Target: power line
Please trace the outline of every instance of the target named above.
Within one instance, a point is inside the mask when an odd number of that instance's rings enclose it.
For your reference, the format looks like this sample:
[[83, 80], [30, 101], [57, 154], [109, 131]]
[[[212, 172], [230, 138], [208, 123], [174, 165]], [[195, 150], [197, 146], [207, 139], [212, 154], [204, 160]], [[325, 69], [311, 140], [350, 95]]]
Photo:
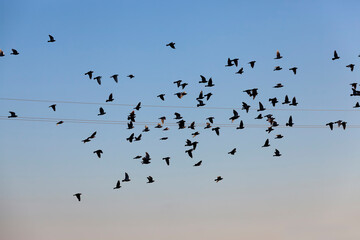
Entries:
[[[116, 103], [92, 102], [75, 101], [57, 100], [48, 100], [30, 99], [8, 98], [0, 98], [0, 100], [7, 101], [33, 102], [56, 103], [72, 104], [95, 105], [102, 105], [130, 107], [135, 107], [137, 104]], [[182, 106], [160, 105], [149, 105], [144, 104], [140, 105], [143, 107], [156, 108], [173, 108], [196, 109], [205, 109], [222, 110], [226, 110], [241, 109], [241, 107], [210, 107]], [[269, 109], [267, 110], [276, 111], [315, 111], [322, 112], [320, 111], [330, 112], [334, 111], [347, 112], [353, 112], [360, 111], [360, 110], [354, 109], [301, 109], [297, 108], [279, 109], [273, 108], [275, 109]], [[251, 111], [255, 111], [257, 109], [250, 109]]]

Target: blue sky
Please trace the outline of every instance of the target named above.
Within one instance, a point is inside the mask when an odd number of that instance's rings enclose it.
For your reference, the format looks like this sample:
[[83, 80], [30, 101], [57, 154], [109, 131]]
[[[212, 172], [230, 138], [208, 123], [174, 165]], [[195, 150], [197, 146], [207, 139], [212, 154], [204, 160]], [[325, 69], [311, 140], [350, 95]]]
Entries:
[[[357, 205], [359, 198], [358, 128], [339, 129], [315, 128], [279, 128], [269, 135], [263, 128], [246, 128], [247, 124], [266, 124], [264, 120], [254, 120], [258, 113], [238, 110], [245, 125], [244, 131], [222, 126], [220, 136], [199, 126], [198, 147], [192, 160], [185, 153], [184, 141], [192, 136], [189, 129], [179, 131], [171, 125], [168, 133], [152, 128], [142, 141], [130, 144], [124, 140], [132, 133], [139, 134], [144, 126], [137, 124], [133, 132], [122, 125], [65, 123], [59, 126], [54, 123], [1, 120], [0, 155], [0, 237], [6, 239], [115, 239], [126, 237], [134, 239], [219, 239], [300, 239], [356, 239], [360, 237], [357, 228], [360, 210]], [[196, 106], [195, 99], [201, 90], [214, 94], [206, 106], [240, 108], [243, 100], [256, 109], [260, 100], [282, 125], [292, 114], [295, 125], [320, 125], [341, 119], [354, 126], [360, 119], [357, 111], [294, 111], [284, 106], [271, 107], [267, 98], [276, 97], [282, 102], [285, 95], [296, 96], [299, 104], [295, 109], [332, 109], [351, 110], [358, 99], [349, 96], [351, 92], [350, 83], [359, 81], [359, 3], [355, 1], [253, 1], [184, 1], [180, 2], [156, 1], [1, 1], [0, 6], [0, 47], [7, 56], [0, 58], [0, 97], [62, 101], [105, 102], [110, 93], [114, 94], [114, 103], [177, 106]], [[51, 103], [0, 100], [0, 116], [7, 116], [10, 110], [22, 117], [124, 121], [132, 106], [57, 104], [57, 112], [52, 112], [48, 107]], [[230, 124], [231, 109], [181, 108], [157, 108], [143, 107], [137, 114], [137, 122], [156, 122], [160, 116], [167, 116], [169, 123], [173, 122], [173, 112], [180, 112], [187, 122], [205, 123], [205, 117], [215, 116], [215, 124]], [[189, 94], [180, 100], [173, 95], [178, 90], [172, 82], [179, 79], [190, 84], [184, 90]], [[228, 57], [237, 58], [245, 73], [240, 76], [234, 74], [239, 68], [224, 68]], [[132, 180], [117, 191], [112, 189], [118, 179], [122, 179], [126, 170]], [[200, 74], [214, 79], [215, 87], [208, 89], [199, 84]], [[149, 152], [153, 160], [146, 166], [131, 158]], [[90, 70], [103, 77], [101, 87], [83, 74]], [[259, 96], [253, 101], [242, 90], [259, 87]], [[80, 141], [96, 130], [98, 134], [92, 142], [84, 144]], [[79, 204], [72, 195], [76, 192], [83, 192], [83, 201]], [[100, 160], [91, 152], [101, 148], [105, 154]], [[170, 168], [160, 159], [166, 156], [172, 156]], [[276, 147], [284, 155], [279, 158], [271, 157]], [[260, 148], [268, 137], [272, 146], [267, 149]], [[334, 49], [340, 54], [340, 60], [331, 61]], [[116, 73], [120, 75], [118, 84], [108, 77]], [[294, 66], [299, 68], [296, 76], [286, 69]], [[220, 174], [225, 179], [216, 185], [213, 179]], [[234, 157], [226, 153], [235, 147], [239, 150]], [[172, 41], [176, 43], [175, 51], [164, 45]], [[17, 49], [21, 55], [10, 56], [11, 47]], [[97, 116], [99, 106], [108, 113], [104, 116]], [[196, 169], [191, 166], [201, 159], [204, 165]], [[49, 33], [55, 37], [56, 43], [47, 43]], [[145, 183], [150, 174], [156, 182], [150, 185]], [[155, 96], [166, 93], [166, 101], [162, 102]], [[257, 60], [254, 70], [246, 63], [252, 60]], [[285, 87], [281, 89], [271, 88], [280, 81]], [[279, 133], [285, 136], [281, 141], [272, 139]], [[284, 59], [274, 60], [277, 49]], [[355, 63], [354, 73], [344, 66]], [[283, 71], [274, 72], [273, 67], [282, 65]], [[162, 136], [169, 136], [169, 141], [158, 141]], [[126, 78], [134, 73], [135, 79]], [[289, 111], [277, 111], [278, 107]]]

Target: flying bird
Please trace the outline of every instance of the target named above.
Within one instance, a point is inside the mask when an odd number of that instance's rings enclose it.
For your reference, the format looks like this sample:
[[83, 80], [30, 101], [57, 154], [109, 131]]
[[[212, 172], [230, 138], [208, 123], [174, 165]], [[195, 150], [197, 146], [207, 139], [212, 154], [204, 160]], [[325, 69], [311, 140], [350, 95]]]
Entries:
[[203, 96], [207, 96], [206, 97], [207, 102], [213, 94], [211, 92], [206, 94]]
[[283, 69], [279, 66], [276, 66], [273, 71], [278, 71]]
[[141, 103], [140, 101], [134, 109], [138, 111], [139, 111], [141, 107]]
[[12, 49], [12, 53], [9, 54], [13, 55], [19, 55], [18, 51], [14, 49]]
[[102, 76], [101, 76], [94, 77], [94, 81], [95, 79], [100, 86], [101, 84], [101, 80]]
[[219, 176], [215, 179], [215, 183], [216, 181], [217, 183], [222, 180], [224, 179], [220, 176]]
[[351, 68], [350, 69], [352, 72], [354, 69], [355, 64], [354, 66], [354, 64], [350, 64], [345, 67]]
[[131, 79], [135, 77], [135, 76], [131, 74], [126, 77], [129, 77]]
[[14, 118], [18, 117], [15, 112], [9, 111], [10, 115], [10, 116], [7, 117], [9, 118]]
[[142, 131], [142, 132], [146, 132], [150, 131], [150, 130], [146, 124], [144, 128]]
[[170, 157], [165, 157], [161, 159], [165, 160], [166, 163], [169, 167], [170, 161]]
[[193, 149], [189, 149], [184, 152], [188, 154], [190, 158], [193, 158], [193, 153], [192, 155]]
[[204, 86], [206, 87], [211, 87], [215, 86], [213, 83], [212, 78], [209, 78], [208, 83], [207, 81], [207, 85]]
[[201, 133], [198, 132], [197, 132], [190, 134], [194, 137], [193, 138], [199, 135]]
[[244, 125], [242, 120], [241, 119], [239, 126], [235, 129], [244, 129]]
[[153, 177], [151, 176], [149, 176], [147, 177], [148, 181], [147, 183], [153, 183], [154, 181]]
[[279, 83], [272, 88], [280, 88], [285, 87], [280, 83]]
[[211, 129], [213, 130], [211, 131], [215, 131], [217, 133], [215, 134], [219, 136], [220, 132], [219, 133], [220, 127], [216, 127]]
[[125, 139], [131, 143], [133, 141], [134, 137], [134, 133], [133, 133], [127, 138]]
[[267, 138], [263, 146], [261, 147], [269, 147], [270, 146], [269, 142], [269, 138], [268, 140]]
[[142, 136], [142, 134], [139, 134], [137, 138], [136, 136], [134, 141], [140, 141]]
[[290, 102], [287, 94], [285, 97], [285, 98], [284, 102], [281, 104], [289, 104]]
[[0, 57], [1, 57], [5, 56], [4, 52], [0, 49]]
[[233, 116], [228, 119], [231, 120], [233, 123], [234, 121], [234, 120], [238, 119], [240, 117], [237, 111], [235, 110], [233, 110]]
[[127, 182], [131, 181], [129, 177], [128, 173], [125, 172], [125, 178], [121, 181], [123, 182]]
[[49, 42], [55, 42], [56, 41], [52, 35], [48, 35], [49, 37], [48, 43]]
[[208, 120], [209, 120], [209, 122], [213, 124], [214, 117], [209, 117], [205, 119]]
[[173, 49], [175, 49], [175, 43], [173, 42], [171, 42], [165, 45], [168, 46], [172, 48]]
[[278, 149], [275, 149], [274, 155], [272, 156], [276, 157], [280, 157], [281, 155]]
[[270, 101], [274, 108], [277, 102], [278, 104], [278, 101], [276, 97], [274, 98], [269, 98], [269, 103]]
[[337, 53], [335, 49], [334, 54], [334, 58], [333, 56], [332, 60], [336, 60], [340, 58]]
[[120, 181], [118, 180], [115, 187], [112, 189], [117, 189], [121, 188], [120, 183]]
[[202, 80], [198, 82], [200, 83], [207, 83], [207, 82], [206, 78], [202, 75], [200, 75], [201, 79]]
[[103, 151], [99, 149], [99, 150], [94, 151], [93, 153], [94, 153], [99, 157], [97, 158], [101, 158], [101, 154], [103, 154]]
[[292, 118], [292, 116], [290, 116], [288, 122], [287, 124], [286, 122], [286, 126], [292, 127], [294, 124]]
[[114, 101], [113, 94], [111, 93], [106, 101], [106, 102], [110, 102]]
[[89, 76], [89, 79], [93, 79], [92, 78], [93, 71], [89, 71], [86, 73], [84, 74]]
[[147, 151], [145, 154], [145, 157], [142, 158], [142, 164], [150, 164], [150, 160], [151, 160], [150, 156]]
[[293, 71], [293, 72], [295, 76], [298, 68], [296, 67], [291, 67], [293, 68], [289, 68], [289, 70]]
[[227, 62], [227, 66], [226, 64], [225, 67], [229, 67], [235, 65], [231, 62], [233, 61], [229, 58], [228, 58]]
[[259, 103], [259, 109], [257, 110], [258, 112], [260, 111], [264, 111], [267, 109], [264, 108], [262, 103], [260, 101]]
[[360, 108], [360, 106], [359, 102], [356, 102], [355, 106], [352, 108]]
[[282, 57], [278, 49], [276, 55], [276, 58], [273, 59], [281, 59]]
[[254, 66], [256, 62], [257, 61], [251, 61], [247, 64], [250, 64], [251, 68], [254, 68]]
[[280, 134], [279, 134], [277, 135], [276, 135], [275, 139], [280, 139], [284, 137]]
[[236, 153], [236, 148], [235, 148], [229, 152], [227, 153], [233, 155]]
[[297, 98], [293, 97], [292, 102], [288, 105], [293, 106], [297, 106], [298, 102], [297, 104], [296, 99]]
[[49, 106], [50, 109], [51, 107], [53, 111], [56, 111], [56, 104], [53, 104]]
[[98, 116], [105, 115], [106, 113], [102, 107], [99, 108], [99, 112]]
[[200, 161], [192, 166], [197, 167], [201, 165], [202, 163], [202, 161]]
[[111, 79], [112, 77], [117, 84], [118, 82], [118, 74], [113, 74], [115, 75], [110, 76]]
[[55, 124], [58, 125], [65, 123], [62, 121], [60, 121]]
[[74, 196], [79, 200], [77, 201], [81, 201], [81, 197], [82, 193], [77, 193], [72, 196]]
[[244, 72], [244, 70], [242, 66], [235, 74], [243, 74]]
[[178, 89], [181, 85], [182, 80], [179, 80], [172, 82], [177, 85]]
[[165, 94], [161, 94], [156, 97], [159, 97], [163, 102], [165, 100], [164, 95], [165, 97]]

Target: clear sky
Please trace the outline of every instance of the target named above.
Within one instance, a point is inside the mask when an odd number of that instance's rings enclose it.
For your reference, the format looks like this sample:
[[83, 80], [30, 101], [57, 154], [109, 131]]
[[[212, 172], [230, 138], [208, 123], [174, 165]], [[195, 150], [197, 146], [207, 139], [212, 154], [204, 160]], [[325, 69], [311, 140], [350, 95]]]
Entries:
[[[297, 240], [304, 239], [349, 240], [360, 239], [359, 225], [360, 213], [359, 111], [351, 111], [360, 97], [350, 97], [352, 82], [359, 82], [360, 3], [356, 1], [59, 1], [44, 0], [23, 1], [0, 1], [0, 47], [6, 55], [0, 59], [0, 238], [10, 240], [135, 239], [200, 239]], [[125, 140], [131, 133], [139, 134], [145, 125], [141, 124], [130, 130], [120, 124], [93, 124], [68, 122], [64, 119], [124, 121], [137, 103], [161, 106], [196, 106], [196, 98], [201, 90], [214, 93], [205, 108], [143, 107], [137, 113], [136, 122], [158, 122], [159, 117], [166, 116], [170, 131], [164, 132], [151, 126], [140, 142], [130, 143]], [[236, 130], [239, 120], [229, 127], [232, 108], [240, 108], [243, 100], [257, 110], [259, 100], [283, 127], [291, 114], [296, 125], [292, 128], [278, 128], [270, 134], [266, 133], [266, 120], [254, 120], [259, 112], [238, 110], [246, 129]], [[186, 154], [185, 140], [191, 137], [191, 129], [176, 130], [174, 112], [180, 112], [187, 123], [196, 121], [200, 135], [195, 138], [199, 143], [192, 160]], [[267, 98], [276, 97], [282, 102], [285, 95], [296, 96], [299, 105], [295, 107], [280, 105], [273, 108]], [[7, 120], [8, 111], [14, 111], [20, 117], [53, 118], [55, 122]], [[114, 96], [114, 103], [132, 106], [60, 103], [56, 101], [105, 102], [111, 92]], [[210, 130], [204, 130], [202, 125], [209, 116], [215, 116], [214, 126], [221, 125], [220, 137]], [[180, 79], [189, 84], [185, 89], [188, 94], [180, 100], [173, 95], [180, 90], [172, 82]], [[348, 122], [347, 130], [317, 127], [340, 119]], [[150, 152], [152, 164], [143, 165], [132, 157]], [[215, 87], [206, 89], [200, 83], [200, 74], [214, 79]], [[83, 74], [90, 70], [103, 77], [101, 86]], [[120, 190], [113, 190], [117, 180], [123, 179], [125, 171], [129, 173], [132, 182], [122, 183]], [[251, 88], [259, 88], [259, 95], [254, 101], [242, 91]], [[227, 57], [239, 59], [239, 67], [225, 68]], [[335, 109], [348, 111], [295, 111], [291, 109]], [[46, 100], [51, 102], [10, 101], [3, 98]], [[95, 130], [98, 136], [84, 145], [81, 140], [91, 135]], [[99, 160], [92, 151], [103, 149], [103, 157]], [[105, 107], [106, 115], [97, 117], [99, 106]], [[145, 184], [148, 175], [154, 176], [155, 184]], [[83, 199], [79, 203], [73, 194], [81, 191]], [[340, 59], [332, 62], [333, 50], [339, 53]], [[168, 167], [161, 158], [171, 156], [171, 163]], [[278, 158], [272, 156], [276, 147], [283, 155]], [[49, 33], [55, 37], [56, 43], [47, 43]], [[176, 50], [164, 46], [172, 41], [176, 43]], [[56, 113], [47, 107], [53, 103], [58, 104]], [[297, 76], [287, 69], [294, 66], [298, 67]], [[119, 73], [118, 85], [109, 77]], [[267, 138], [271, 140], [269, 148], [261, 148]], [[345, 66], [351, 63], [356, 64], [353, 73]], [[236, 146], [238, 152], [233, 156], [226, 154]], [[278, 49], [284, 58], [273, 60]], [[20, 52], [18, 56], [10, 55], [12, 47]], [[244, 67], [244, 75], [234, 74], [240, 67]], [[251, 69], [248, 62], [256, 59], [255, 69]], [[220, 175], [225, 179], [217, 184], [213, 180]], [[285, 86], [281, 89], [271, 88], [280, 82]], [[282, 140], [274, 140], [276, 134], [285, 135]], [[166, 93], [164, 102], [155, 96]], [[204, 164], [196, 168], [192, 165], [201, 160]], [[282, 71], [272, 71], [276, 65], [283, 67]], [[253, 124], [265, 125], [261, 128], [247, 127]], [[57, 126], [56, 120], [64, 120], [64, 124]], [[130, 74], [136, 75], [133, 79], [126, 78]], [[209, 107], [230, 108], [213, 110]], [[169, 140], [158, 141], [166, 136]]]

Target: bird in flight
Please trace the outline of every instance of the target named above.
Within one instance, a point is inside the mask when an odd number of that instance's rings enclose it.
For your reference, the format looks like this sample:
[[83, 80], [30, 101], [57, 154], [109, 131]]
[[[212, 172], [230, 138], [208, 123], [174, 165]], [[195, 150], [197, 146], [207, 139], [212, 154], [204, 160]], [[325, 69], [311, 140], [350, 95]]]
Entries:
[[62, 121], [60, 121], [55, 124], [58, 125], [65, 123]]
[[94, 77], [94, 81], [95, 79], [100, 86], [101, 84], [101, 80], [102, 76], [101, 76]]
[[207, 83], [207, 82], [206, 78], [202, 75], [200, 75], [201, 79], [202, 80], [198, 82], [200, 83]]
[[236, 73], [237, 74], [243, 74], [244, 72], [244, 70], [242, 66]]
[[121, 181], [123, 182], [127, 182], [131, 181], [129, 177], [128, 173], [125, 172], [125, 178]]
[[153, 177], [151, 176], [149, 176], [147, 177], [148, 181], [147, 183], [153, 183], [154, 181]]
[[54, 112], [55, 110], [56, 112], [56, 104], [53, 104], [48, 107], [51, 108], [52, 108]]
[[284, 137], [280, 134], [279, 134], [277, 135], [276, 135], [275, 139], [280, 139]]
[[238, 119], [240, 117], [237, 111], [235, 110], [233, 110], [233, 116], [228, 119], [231, 120], [233, 123], [234, 121], [234, 120]]
[[165, 45], [168, 46], [172, 48], [173, 49], [175, 49], [175, 43], [173, 42], [171, 42]]
[[356, 102], [355, 106], [352, 108], [360, 108], [360, 106], [359, 102]]
[[81, 197], [82, 193], [77, 193], [72, 196], [74, 196], [79, 200], [77, 201], [81, 201]]
[[241, 119], [239, 126], [235, 129], [244, 129], [244, 124], [242, 120]]
[[55, 42], [56, 41], [52, 35], [48, 35], [49, 37], [48, 43], [49, 42]]
[[16, 49], [12, 49], [12, 53], [9, 54], [13, 55], [19, 55], [18, 51]]
[[118, 83], [118, 74], [115, 74], [113, 75], [109, 78], [113, 78], [116, 83]]
[[106, 101], [106, 102], [110, 102], [114, 101], [113, 94], [111, 93]]
[[99, 157], [97, 158], [101, 158], [101, 154], [103, 154], [103, 151], [99, 149], [99, 150], [94, 151], [93, 153], [94, 153]]
[[263, 105], [260, 101], [259, 104], [259, 109], [256, 111], [265, 111], [266, 109], [266, 107], [265, 109]]
[[215, 183], [216, 181], [217, 183], [222, 180], [224, 179], [220, 176], [219, 176], [215, 179]]
[[297, 98], [293, 97], [292, 102], [288, 105], [293, 106], [297, 106], [298, 102], [297, 104], [296, 99]]
[[345, 67], [351, 68], [350, 69], [352, 72], [354, 69], [355, 64], [354, 66], [354, 64], [350, 64]]
[[200, 161], [198, 162], [192, 166], [196, 167], [201, 166], [202, 162], [203, 161]]
[[170, 157], [165, 157], [161, 159], [165, 160], [166, 163], [169, 167], [170, 161]]
[[236, 148], [235, 148], [229, 152], [227, 153], [233, 155], [236, 153]]
[[332, 60], [336, 60], [340, 58], [337, 53], [335, 49], [334, 54], [334, 58], [333, 56]]
[[280, 157], [281, 155], [280, 151], [277, 149], [276, 148], [273, 156], [276, 157]]
[[279, 66], [276, 66], [273, 71], [279, 71], [283, 69]]
[[1, 57], [5, 56], [4, 52], [0, 49], [0, 57]]
[[9, 118], [14, 118], [18, 117], [15, 112], [9, 111], [10, 115], [10, 116], [7, 117]]
[[135, 76], [131, 74], [126, 77], [129, 77], [131, 79], [135, 77]]
[[102, 107], [99, 108], [99, 112], [98, 116], [105, 115], [106, 113]]
[[120, 183], [120, 181], [118, 180], [115, 187], [112, 189], [117, 189], [121, 188]]
[[284, 102], [281, 104], [289, 104], [290, 102], [287, 94], [285, 97], [285, 98]]
[[289, 70], [293, 71], [293, 72], [295, 76], [298, 68], [296, 67], [291, 67], [293, 68], [289, 68]]
[[276, 55], [276, 58], [273, 59], [281, 59], [282, 57], [278, 49]]
[[163, 102], [165, 100], [164, 95], [165, 97], [165, 94], [161, 94], [156, 97], [159, 97]]
[[138, 111], [139, 111], [141, 107], [141, 103], [140, 101], [134, 109]]
[[251, 61], [247, 64], [250, 64], [251, 68], [254, 68], [256, 61]]
[[279, 83], [272, 88], [280, 88], [285, 87], [280, 83]]
[[89, 79], [93, 79], [92, 78], [93, 71], [88, 71], [88, 72], [84, 74], [87, 75], [88, 75]]
[[215, 86], [213, 83], [212, 78], [209, 78], [208, 83], [207, 81], [207, 85], [204, 86], [206, 87], [211, 87]]
[[288, 122], [287, 121], [286, 126], [292, 127], [294, 124], [292, 118], [292, 116], [290, 116]]

